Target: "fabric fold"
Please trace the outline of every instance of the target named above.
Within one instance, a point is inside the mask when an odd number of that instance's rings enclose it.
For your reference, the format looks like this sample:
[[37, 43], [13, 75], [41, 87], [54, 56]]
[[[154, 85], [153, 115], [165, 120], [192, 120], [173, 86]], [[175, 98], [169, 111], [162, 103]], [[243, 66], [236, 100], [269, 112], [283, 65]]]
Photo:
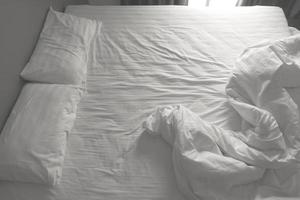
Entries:
[[[148, 133], [160, 136], [173, 147], [173, 164], [179, 188], [189, 199], [231, 199], [254, 199], [262, 193], [273, 193], [267, 187], [277, 192], [283, 192], [288, 196], [298, 197], [294, 175], [299, 174], [300, 164], [299, 152], [300, 142], [300, 120], [298, 107], [287, 91], [285, 87], [300, 87], [300, 61], [300, 35], [296, 35], [274, 42], [265, 42], [245, 50], [237, 60], [236, 66], [226, 87], [226, 92], [229, 104], [241, 117], [241, 131], [226, 130], [207, 122], [184, 106], [179, 105], [158, 107], [154, 113], [144, 122], [144, 127]], [[287, 193], [287, 184], [290, 188]]]

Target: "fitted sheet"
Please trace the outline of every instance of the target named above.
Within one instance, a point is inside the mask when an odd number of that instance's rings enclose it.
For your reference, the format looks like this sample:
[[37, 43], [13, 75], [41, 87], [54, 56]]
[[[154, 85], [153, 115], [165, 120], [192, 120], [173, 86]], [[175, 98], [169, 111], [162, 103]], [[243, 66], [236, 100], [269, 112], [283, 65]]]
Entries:
[[69, 136], [61, 184], [52, 188], [39, 185], [0, 181], [0, 197], [4, 199], [53, 199], [64, 200], [83, 199], [87, 200], [98, 199], [139, 199], [184, 199], [177, 189], [171, 160], [171, 149], [158, 137], [152, 137], [145, 133], [141, 125], [157, 105], [182, 104], [198, 114], [207, 121], [226, 129], [239, 130], [240, 117], [227, 103], [224, 89], [234, 66], [234, 61], [246, 47], [263, 40], [273, 40], [290, 35], [286, 20], [281, 9], [273, 7], [243, 7], [230, 10], [206, 9], [195, 9], [178, 6], [143, 7], [131, 6], [68, 6], [66, 12], [79, 16], [100, 19], [103, 24], [101, 33], [92, 45], [87, 80], [87, 92], [78, 106], [77, 118], [73, 129]]

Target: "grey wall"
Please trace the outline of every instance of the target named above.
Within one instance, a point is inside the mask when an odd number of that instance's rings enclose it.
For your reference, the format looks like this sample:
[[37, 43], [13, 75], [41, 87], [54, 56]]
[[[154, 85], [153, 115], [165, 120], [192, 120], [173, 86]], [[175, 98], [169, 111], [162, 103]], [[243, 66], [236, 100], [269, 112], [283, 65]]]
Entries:
[[19, 76], [19, 74], [27, 62], [32, 52], [40, 32], [47, 12], [50, 5], [55, 9], [62, 11], [67, 4], [88, 4], [87, 0], [12, 0], [0, 0], [0, 130], [1, 130], [11, 109], [14, 104], [23, 83]]
[[292, 17], [299, 12], [300, 12], [300, 1], [299, 0], [297, 1], [296, 2], [292, 10], [291, 15]]
[[120, 0], [89, 0], [89, 3], [95, 5], [120, 5]]

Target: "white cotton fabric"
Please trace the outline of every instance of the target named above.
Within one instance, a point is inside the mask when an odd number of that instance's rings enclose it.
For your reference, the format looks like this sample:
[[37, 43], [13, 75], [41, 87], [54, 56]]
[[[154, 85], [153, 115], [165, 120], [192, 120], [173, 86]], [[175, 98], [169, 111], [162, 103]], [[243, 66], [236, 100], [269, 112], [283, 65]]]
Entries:
[[[226, 100], [225, 89], [236, 59], [247, 46], [253, 45], [262, 40], [274, 40], [290, 35], [283, 11], [274, 7], [244, 7], [231, 10], [197, 9], [179, 6], [70, 6], [65, 10], [73, 15], [95, 19], [102, 21], [101, 33], [91, 47], [87, 78], [87, 91], [78, 106], [78, 111], [73, 130], [69, 135], [62, 176], [60, 184], [52, 188], [31, 184], [15, 183], [0, 181], [0, 192], [2, 199], [19, 200], [30, 200], [34, 199], [45, 200], [108, 200], [139, 200], [143, 199], [160, 200], [182, 200], [186, 199], [178, 189], [173, 168], [171, 149], [160, 137], [154, 137], [144, 132], [140, 124], [160, 105], [181, 104], [210, 122], [223, 128], [239, 130], [241, 118]], [[292, 92], [300, 100], [298, 93]]]
[[297, 28], [293, 27], [289, 27], [289, 28], [291, 35], [293, 35], [300, 34], [300, 32]]
[[[270, 197], [282, 194], [278, 197], [289, 197], [300, 198], [299, 188], [300, 156], [300, 119], [297, 105], [284, 87], [299, 87], [300, 59], [300, 34], [272, 43], [253, 47], [246, 50], [237, 61], [236, 66], [226, 88], [229, 104], [238, 112], [242, 119], [241, 124], [241, 131], [237, 132], [223, 129], [207, 122], [184, 106], [171, 106], [161, 107], [145, 121], [144, 126], [149, 134], [160, 134], [173, 148], [173, 163], [178, 185], [188, 199], [207, 200], [240, 200], [252, 200], [262, 195]], [[264, 187], [269, 187], [268, 191]]]
[[0, 136], [0, 180], [11, 181], [17, 181], [53, 185], [58, 184], [61, 179], [67, 136], [71, 130], [74, 121], [76, 117], [76, 110], [81, 94], [81, 90], [74, 87], [51, 84], [26, 84], [23, 89], [16, 103], [9, 116]]
[[86, 70], [88, 59], [88, 55], [90, 44], [95, 34], [100, 32], [101, 22], [93, 20], [78, 17], [63, 13], [57, 12], [50, 8], [42, 31], [36, 47], [29, 61], [21, 73], [22, 78], [29, 81], [38, 82], [60, 84], [69, 84], [80, 85], [84, 83], [86, 79]]

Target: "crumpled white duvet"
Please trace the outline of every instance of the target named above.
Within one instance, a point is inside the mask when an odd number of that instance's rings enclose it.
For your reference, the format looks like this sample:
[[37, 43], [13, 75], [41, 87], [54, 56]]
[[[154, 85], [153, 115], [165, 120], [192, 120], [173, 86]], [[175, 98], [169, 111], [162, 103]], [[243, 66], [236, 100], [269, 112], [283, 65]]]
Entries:
[[224, 130], [203, 120], [195, 113], [180, 105], [159, 107], [145, 122], [144, 126], [148, 133], [161, 135], [164, 140], [173, 147], [173, 164], [178, 186], [188, 199], [215, 200], [280, 199], [300, 199], [300, 152], [300, 122], [298, 108], [287, 91], [286, 87], [300, 87], [300, 34], [277, 41], [262, 43], [246, 49], [236, 62], [236, 66], [226, 88], [226, 93], [231, 106], [238, 112], [242, 119], [241, 131]]

